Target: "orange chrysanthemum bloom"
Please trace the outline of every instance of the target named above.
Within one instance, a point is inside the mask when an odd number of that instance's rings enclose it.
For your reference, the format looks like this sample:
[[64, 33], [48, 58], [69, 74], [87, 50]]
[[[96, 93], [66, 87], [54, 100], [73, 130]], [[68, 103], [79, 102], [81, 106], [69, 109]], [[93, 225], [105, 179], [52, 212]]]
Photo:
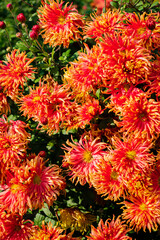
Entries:
[[122, 29], [123, 23], [124, 15], [119, 12], [121, 11], [117, 10], [112, 10], [108, 9], [106, 13], [101, 13], [103, 14], [99, 16], [95, 15], [91, 16], [91, 19], [92, 21], [87, 22], [85, 27], [84, 34], [85, 35], [84, 38], [88, 38], [89, 37], [98, 39], [99, 38], [104, 36], [104, 34], [112, 34], [121, 27]]
[[29, 240], [48, 240], [46, 239], [51, 240], [59, 240], [65, 235], [61, 235], [61, 234], [63, 231], [64, 230], [58, 227], [53, 227], [50, 221], [47, 226], [46, 224], [45, 226], [45, 224], [46, 223], [42, 222], [42, 228], [36, 228], [38, 229], [34, 232], [33, 236], [30, 237]]
[[37, 129], [41, 124], [43, 130], [47, 130], [48, 134], [52, 134], [54, 132], [59, 130], [61, 126], [62, 123], [66, 120], [66, 116], [70, 111], [71, 101], [71, 97], [68, 92], [62, 85], [58, 85], [58, 83], [53, 81], [53, 84], [41, 83], [34, 89], [30, 89], [30, 93], [27, 95], [20, 98], [20, 111], [22, 111], [24, 116], [26, 116], [29, 118], [33, 118], [33, 120], [39, 122]]
[[123, 139], [122, 140], [117, 137], [112, 138], [113, 150], [109, 150], [111, 155], [110, 161], [115, 170], [127, 177], [128, 175], [128, 178], [131, 178], [133, 174], [138, 173], [144, 174], [151, 169], [151, 167], [155, 161], [154, 155], [150, 152], [152, 145], [150, 141], [139, 138], [134, 135], [130, 135], [127, 137], [123, 137]]
[[104, 150], [107, 146], [105, 142], [100, 142], [100, 141], [99, 137], [93, 140], [91, 134], [89, 138], [85, 138], [85, 137], [86, 136], [82, 135], [78, 143], [72, 140], [74, 142], [72, 143], [67, 140], [67, 146], [64, 145], [63, 149], [65, 150], [65, 154], [63, 158], [63, 167], [68, 167], [69, 169], [69, 176], [71, 176], [71, 180], [77, 184], [78, 182], [82, 185], [89, 183], [90, 185], [90, 175], [95, 168], [99, 160], [106, 154]]
[[7, 100], [7, 97], [5, 93], [1, 92], [0, 93], [0, 114], [6, 114], [10, 112], [10, 106]]
[[108, 155], [107, 157], [106, 155], [107, 161], [103, 160], [100, 160], [96, 166], [94, 170], [90, 176], [90, 180], [97, 193], [98, 194], [103, 196], [104, 197], [105, 195], [105, 200], [112, 200], [117, 201], [119, 198], [124, 196], [126, 188], [125, 181], [122, 174], [119, 173], [113, 168], [109, 162], [110, 156]]
[[79, 231], [83, 233], [88, 230], [88, 228], [92, 223], [92, 222], [96, 221], [96, 217], [93, 215], [89, 213], [84, 213], [79, 210], [80, 209], [74, 208], [67, 208], [60, 210], [60, 224], [62, 228], [66, 230], [67, 229], [69, 228], [74, 231]]
[[131, 240], [132, 238], [126, 235], [130, 230], [124, 222], [125, 221], [121, 221], [119, 217], [115, 220], [115, 218], [113, 215], [113, 219], [107, 219], [104, 224], [102, 218], [100, 221], [97, 228], [96, 229], [93, 225], [91, 228], [91, 232], [90, 236], [87, 236], [87, 239], [94, 240], [102, 240], [106, 239], [117, 240]]
[[159, 197], [153, 192], [149, 194], [145, 192], [140, 196], [136, 196], [136, 197], [132, 195], [126, 199], [123, 203], [124, 204], [123, 209], [122, 217], [129, 223], [130, 227], [134, 228], [134, 230], [138, 232], [141, 229], [146, 230], [146, 227], [151, 233], [151, 230], [156, 231], [158, 228], [159, 223], [160, 225], [160, 204]]
[[63, 176], [61, 176], [61, 169], [57, 166], [59, 165], [52, 165], [48, 167], [45, 166], [45, 162], [42, 160], [44, 159], [39, 156], [40, 155], [36, 156], [32, 155], [30, 160], [26, 160], [28, 161], [19, 167], [15, 167], [14, 169], [15, 173], [19, 182], [23, 184], [25, 188], [26, 186], [27, 198], [29, 199], [27, 203], [29, 208], [34, 208], [35, 209], [40, 208], [40, 210], [43, 206], [45, 201], [50, 207], [60, 194], [60, 192], [64, 189], [66, 185], [65, 180]]
[[30, 140], [31, 136], [26, 130], [26, 129], [28, 126], [29, 125], [24, 122], [19, 120], [14, 121], [12, 120], [8, 120], [6, 115], [3, 115], [1, 119], [0, 117], [0, 134], [4, 135], [13, 136], [13, 137], [15, 136], [19, 138], [19, 140], [27, 144], [28, 141]]
[[82, 38], [81, 37], [81, 33], [80, 28], [82, 28], [84, 24], [84, 21], [81, 15], [77, 12], [76, 8], [72, 7], [71, 3], [68, 7], [68, 2], [67, 4], [63, 6], [64, 1], [63, 3], [62, 0], [59, 4], [59, 1], [49, 0], [48, 1], [44, 0], [43, 2], [42, 0], [42, 6], [38, 10], [39, 23], [42, 30], [42, 36], [44, 39], [44, 44], [48, 44], [48, 42], [50, 46], [57, 46], [63, 44], [64, 47], [68, 47], [71, 39], [72, 40], [77, 41]]
[[0, 205], [3, 210], [7, 210], [9, 213], [13, 213], [13, 214], [17, 213], [21, 215], [21, 216], [25, 214], [27, 212], [28, 208], [27, 204], [28, 200], [27, 194], [27, 190], [26, 186], [22, 183], [20, 183], [15, 174], [11, 173], [8, 171], [6, 171], [6, 176], [7, 174], [6, 180], [6, 184], [1, 186], [0, 191], [1, 189], [0, 196]]
[[64, 84], [68, 86], [71, 90], [76, 99], [86, 101], [87, 98], [88, 100], [89, 93], [94, 93], [95, 97], [96, 96], [96, 92], [98, 88], [102, 85], [102, 78], [105, 77], [106, 72], [105, 72], [107, 67], [106, 54], [104, 57], [102, 50], [98, 45], [94, 45], [92, 49], [90, 49], [86, 44], [85, 47], [85, 52], [79, 52], [78, 60], [73, 61], [70, 66], [66, 68], [66, 70], [64, 74], [63, 79]]
[[98, 100], [97, 100], [93, 98], [94, 99], [88, 99], [88, 101], [86, 103], [82, 104], [82, 106], [79, 105], [77, 109], [77, 115], [78, 113], [77, 120], [79, 124], [80, 128], [85, 128], [85, 125], [90, 124], [90, 121], [95, 118], [99, 116], [98, 115], [102, 114], [104, 110], [102, 110]]
[[31, 220], [25, 220], [19, 215], [7, 214], [6, 212], [2, 212], [0, 215], [0, 225], [1, 225], [3, 230], [1, 230], [0, 235], [0, 239], [3, 240], [29, 240], [36, 228]]
[[143, 46], [148, 49], [153, 50], [160, 47], [160, 25], [159, 20], [160, 14], [158, 13], [160, 12], [147, 14], [145, 11], [141, 16], [140, 14], [140, 16], [135, 13], [127, 13], [126, 16], [125, 26], [123, 29], [123, 34], [128, 36], [132, 36], [137, 43]]
[[26, 84], [27, 78], [33, 78], [34, 68], [30, 65], [34, 60], [34, 58], [31, 59], [27, 58], [27, 57], [25, 52], [20, 53], [20, 51], [15, 49], [11, 53], [6, 55], [7, 61], [4, 61], [4, 65], [1, 65], [0, 70], [0, 84], [3, 88], [4, 93], [8, 96], [15, 101], [16, 101], [19, 94], [23, 89], [25, 82]]
[[121, 116], [121, 122], [117, 122], [117, 126], [122, 127], [120, 131], [125, 131], [125, 129], [128, 133], [133, 132], [138, 136], [150, 138], [154, 138], [156, 134], [160, 134], [160, 114], [159, 116], [160, 108], [160, 102], [157, 102], [153, 99], [147, 99], [147, 96], [144, 94], [139, 94], [139, 96], [134, 97], [133, 94], [130, 98], [124, 105], [122, 111], [119, 115]]
[[136, 43], [133, 37], [122, 36], [116, 33], [111, 36], [105, 35], [104, 41], [99, 42], [99, 48], [103, 49], [103, 54], [105, 58], [107, 66], [105, 66], [105, 75], [102, 79], [104, 87], [108, 88], [112, 90], [114, 85], [114, 88], [118, 88], [123, 84], [132, 84], [136, 85], [142, 83], [148, 83], [149, 81], [147, 77], [150, 73], [151, 69], [151, 65], [150, 61], [152, 57], [149, 51]]

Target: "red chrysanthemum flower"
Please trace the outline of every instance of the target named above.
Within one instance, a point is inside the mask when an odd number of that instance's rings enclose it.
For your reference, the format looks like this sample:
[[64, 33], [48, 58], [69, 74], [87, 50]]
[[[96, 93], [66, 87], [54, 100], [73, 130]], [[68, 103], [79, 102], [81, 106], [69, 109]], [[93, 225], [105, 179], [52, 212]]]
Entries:
[[60, 194], [61, 191], [64, 190], [65, 186], [66, 186], [64, 177], [61, 174], [61, 169], [57, 166], [59, 165], [52, 165], [48, 167], [45, 166], [45, 163], [43, 159], [39, 156], [34, 156], [33, 154], [33, 158], [31, 155], [31, 160], [26, 160], [28, 161], [19, 167], [15, 167], [14, 170], [17, 178], [20, 183], [22, 183], [27, 190], [26, 191], [28, 199], [29, 199], [27, 205], [32, 209], [42, 208], [45, 201], [50, 207]]
[[15, 120], [17, 121], [12, 120], [8, 120], [6, 115], [3, 115], [1, 119], [0, 117], [0, 134], [2, 135], [6, 135], [15, 137], [15, 136], [19, 138], [19, 140], [25, 143], [26, 145], [29, 140], [30, 140], [31, 136], [26, 130], [27, 127], [28, 129], [28, 124], [20, 120]]
[[133, 174], [138, 173], [144, 174], [151, 169], [151, 167], [155, 161], [154, 155], [150, 152], [152, 145], [150, 141], [139, 138], [134, 135], [130, 135], [127, 137], [123, 137], [123, 139], [122, 140], [117, 137], [112, 138], [113, 150], [110, 150], [111, 157], [110, 161], [115, 170], [121, 173], [126, 177], [131, 178]]
[[99, 160], [104, 156], [105, 152], [105, 148], [107, 147], [106, 143], [102, 142], [100, 142], [99, 138], [97, 138], [93, 140], [91, 134], [88, 138], [83, 135], [82, 135], [79, 141], [79, 142], [72, 141], [74, 142], [72, 143], [67, 140], [67, 146], [64, 145], [63, 149], [65, 150], [65, 155], [63, 158], [63, 167], [68, 167], [69, 169], [69, 175], [74, 183], [75, 180], [77, 185], [78, 181], [83, 186], [86, 182], [90, 184], [90, 175], [95, 168]]
[[139, 94], [139, 96], [134, 97], [133, 94], [130, 98], [124, 105], [122, 111], [119, 115], [121, 116], [121, 122], [117, 122], [117, 126], [122, 127], [121, 131], [133, 132], [138, 136], [150, 138], [154, 138], [156, 134], [160, 134], [160, 114], [159, 116], [160, 108], [160, 102], [157, 102], [153, 99], [147, 99], [147, 96], [144, 94]]
[[39, 23], [42, 30], [42, 36], [44, 39], [44, 44], [50, 43], [48, 44], [51, 46], [57, 46], [63, 44], [64, 47], [68, 47], [71, 39], [72, 40], [76, 41], [80, 39], [81, 39], [81, 33], [80, 28], [82, 28], [84, 24], [84, 22], [82, 16], [77, 12], [76, 8], [72, 7], [71, 3], [68, 7], [68, 2], [67, 4], [63, 6], [64, 1], [63, 3], [62, 0], [59, 4], [59, 1], [50, 0], [48, 1], [45, 0], [41, 2], [43, 6], [40, 7], [38, 11]]
[[106, 57], [105, 75], [102, 79], [104, 87], [108, 88], [112, 90], [114, 85], [114, 88], [118, 88], [123, 84], [132, 84], [136, 85], [142, 83], [149, 83], [148, 76], [151, 70], [151, 65], [150, 61], [152, 57], [149, 51], [136, 43], [133, 37], [122, 36], [116, 33], [111, 36], [105, 35], [105, 38], [99, 42], [99, 48], [103, 49], [102, 53]]
[[79, 105], [77, 109], [77, 120], [80, 127], [81, 128], [85, 128], [85, 125], [90, 124], [90, 121], [94, 118], [98, 117], [98, 115], [102, 114], [104, 110], [102, 110], [98, 100], [97, 100], [93, 98], [94, 99], [88, 99], [88, 101], [86, 103], [82, 104], [82, 106]]
[[125, 26], [123, 29], [123, 34], [128, 36], [132, 36], [133, 39], [139, 44], [143, 46], [148, 49], [153, 50], [160, 47], [160, 35], [159, 12], [155, 13], [146, 14], [146, 12], [145, 11], [142, 15], [138, 15], [135, 13], [127, 13], [126, 16]]
[[90, 176], [90, 180], [97, 193], [98, 194], [103, 196], [104, 198], [105, 196], [105, 200], [112, 200], [116, 201], [121, 197], [125, 195], [126, 186], [125, 181], [122, 174], [119, 173], [113, 168], [109, 162], [110, 157], [111, 156], [107, 155], [104, 157], [108, 160], [106, 161], [102, 159], [99, 161], [94, 170]]
[[0, 235], [0, 239], [3, 240], [29, 240], [36, 228], [31, 220], [24, 220], [21, 215], [15, 214], [17, 215], [9, 214], [4, 211], [0, 215], [0, 224], [3, 230], [1, 230]]
[[20, 51], [15, 49], [15, 50], [12, 51], [11, 54], [7, 54], [6, 59], [7, 57], [7, 61], [4, 61], [4, 65], [1, 64], [0, 71], [0, 84], [3, 88], [3, 90], [6, 94], [8, 96], [12, 99], [16, 101], [18, 96], [21, 90], [22, 92], [24, 85], [24, 84], [27, 80], [27, 78], [33, 78], [34, 68], [29, 64], [35, 59], [33, 58], [31, 59], [27, 58], [26, 53], [24, 52], [20, 53]]
[[0, 205], [3, 210], [6, 210], [10, 213], [17, 213], [21, 215], [25, 214], [29, 207], [27, 205], [28, 199], [27, 194], [27, 190], [26, 186], [22, 183], [20, 183], [15, 174], [11, 173], [8, 171], [6, 171], [6, 176], [7, 174], [6, 180], [6, 184], [1, 186], [0, 191], [1, 189], [0, 196]]
[[98, 39], [104, 36], [104, 34], [112, 34], [121, 27], [122, 29], [123, 23], [124, 15], [119, 12], [121, 11], [117, 10], [112, 10], [112, 12], [109, 8], [106, 13], [101, 13], [103, 14], [99, 16], [95, 15], [91, 16], [91, 19], [92, 21], [87, 22], [85, 27], [84, 34], [85, 35], [84, 38], [85, 38], [89, 37]]
[[20, 98], [20, 111], [22, 111], [24, 116], [28, 116], [28, 118], [33, 118], [33, 120], [39, 122], [37, 129], [41, 124], [42, 128], [42, 129], [47, 130], [48, 134], [52, 134], [53, 132], [57, 131], [61, 128], [61, 124], [66, 120], [66, 115], [69, 114], [71, 106], [71, 101], [72, 97], [70, 96], [69, 95], [68, 91], [62, 85], [58, 85], [58, 83], [54, 81], [52, 85], [46, 84], [40, 82], [40, 85], [35, 88], [37, 89], [31, 89], [30, 87], [30, 93], [27, 95]]
[[141, 229], [146, 230], [146, 227], [151, 233], [151, 230], [156, 231], [160, 222], [160, 204], [159, 197], [153, 192], [149, 194], [145, 192], [140, 196], [132, 196], [132, 195], [123, 202], [121, 202], [125, 205], [122, 207], [123, 211], [122, 215], [125, 220], [127, 220], [127, 223], [129, 223], [130, 227], [134, 228], [134, 230], [138, 232]]
[[121, 221], [119, 217], [115, 220], [115, 218], [113, 215], [113, 219], [107, 219], [104, 224], [102, 218], [100, 221], [97, 228], [96, 228], [92, 226], [91, 228], [91, 232], [90, 236], [87, 236], [87, 239], [94, 240], [105, 240], [103, 239], [109, 240], [107, 239], [114, 240], [131, 240], [132, 238], [126, 235], [130, 230], [124, 222], [125, 221]]
[[50, 221], [48, 224], [49, 225], [45, 225], [43, 221], [42, 223], [42, 228], [36, 228], [38, 229], [34, 232], [33, 236], [31, 236], [29, 240], [43, 240], [47, 239], [54, 240], [59, 240], [65, 235], [61, 235], [63, 231], [64, 230], [58, 227], [53, 227]]

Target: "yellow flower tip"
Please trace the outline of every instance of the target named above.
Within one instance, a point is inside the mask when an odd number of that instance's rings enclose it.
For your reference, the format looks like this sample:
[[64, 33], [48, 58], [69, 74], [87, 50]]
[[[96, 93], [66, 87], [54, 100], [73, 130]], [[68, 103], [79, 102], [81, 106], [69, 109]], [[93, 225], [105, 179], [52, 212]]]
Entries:
[[89, 151], [84, 151], [83, 155], [85, 162], [90, 162], [92, 158], [92, 153]]

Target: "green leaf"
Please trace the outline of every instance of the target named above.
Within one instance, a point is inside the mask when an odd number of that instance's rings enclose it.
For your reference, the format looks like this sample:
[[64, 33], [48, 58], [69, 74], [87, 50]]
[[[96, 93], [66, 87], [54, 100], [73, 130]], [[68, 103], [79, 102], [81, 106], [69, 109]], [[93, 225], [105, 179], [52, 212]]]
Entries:
[[52, 213], [49, 209], [48, 205], [45, 203], [44, 202], [44, 207], [39, 211], [43, 211], [47, 217], [52, 218], [54, 217]]
[[34, 219], [34, 224], [39, 226], [40, 228], [42, 224], [42, 221], [44, 221], [45, 217], [45, 216], [39, 213], [37, 213]]

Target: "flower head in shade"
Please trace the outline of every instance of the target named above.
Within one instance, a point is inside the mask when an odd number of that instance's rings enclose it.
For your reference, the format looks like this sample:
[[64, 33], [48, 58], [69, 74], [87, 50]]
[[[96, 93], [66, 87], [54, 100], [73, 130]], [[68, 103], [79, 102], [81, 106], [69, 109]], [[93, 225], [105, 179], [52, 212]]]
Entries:
[[0, 114], [6, 114], [10, 112], [10, 106], [8, 102], [6, 94], [0, 91]]
[[127, 235], [127, 234], [130, 230], [124, 222], [125, 221], [121, 221], [119, 217], [116, 220], [114, 216], [113, 215], [113, 219], [107, 219], [104, 223], [102, 219], [100, 221], [97, 228], [93, 227], [92, 225], [91, 230], [90, 236], [87, 236], [87, 239], [92, 240], [102, 240], [106, 239], [117, 240], [131, 240], [132, 238], [128, 236]]
[[85, 213], [81, 212], [78, 208], [65, 208], [60, 210], [60, 224], [63, 229], [67, 229], [69, 228], [73, 231], [79, 231], [83, 233], [88, 230], [88, 228], [91, 224], [92, 222], [96, 221], [96, 217], [93, 215], [89, 213]]
[[99, 16], [95, 15], [91, 16], [91, 21], [87, 22], [86, 21], [86, 25], [84, 29], [85, 38], [89, 37], [98, 39], [99, 38], [103, 37], [105, 33], [112, 34], [113, 34], [115, 30], [117, 30], [121, 27], [123, 26], [123, 22], [124, 16], [125, 15], [121, 14], [119, 10], [112, 10], [112, 12], [109, 8], [106, 12], [107, 13], [103, 13]]
[[46, 226], [44, 222], [42, 222], [42, 226], [41, 228], [37, 228], [34, 232], [33, 236], [30, 237], [29, 240], [49, 240], [47, 239], [54, 240], [59, 240], [65, 235], [62, 235], [63, 229], [62, 229], [58, 227], [53, 227], [51, 222], [49, 222]]
[[94, 170], [90, 175], [90, 179], [91, 183], [95, 189], [98, 195], [103, 195], [101, 196], [105, 197], [105, 200], [112, 200], [116, 201], [121, 197], [125, 195], [126, 188], [125, 183], [125, 179], [124, 179], [122, 174], [115, 170], [111, 165], [109, 161], [110, 157], [109, 155], [107, 156], [106, 154], [105, 158], [108, 160], [101, 159], [96, 166]]
[[111, 157], [110, 161], [115, 170], [121, 173], [126, 176], [126, 177], [131, 178], [132, 175], [137, 173], [144, 174], [151, 169], [151, 167], [155, 161], [154, 155], [150, 152], [152, 145], [150, 141], [139, 138], [134, 135], [130, 135], [127, 137], [123, 137], [123, 140], [116, 137], [112, 138], [113, 150], [110, 151]]
[[0, 239], [3, 240], [29, 240], [36, 228], [31, 220], [26, 220], [22, 218], [23, 217], [17, 214], [11, 214], [5, 212], [5, 211], [0, 213], [0, 225], [1, 225], [3, 230], [1, 230], [0, 235]]
[[124, 204], [123, 209], [122, 217], [126, 220], [130, 227], [134, 229], [137, 233], [142, 228], [144, 232], [147, 228], [151, 233], [152, 230], [155, 231], [157, 230], [158, 226], [160, 223], [160, 204], [158, 196], [153, 192], [149, 194], [148, 192], [142, 192], [144, 193], [140, 196], [136, 196], [130, 195], [126, 200], [122, 202]]
[[94, 10], [96, 8], [97, 9], [96, 13], [99, 14], [101, 14], [103, 10], [104, 7], [105, 9], [105, 5], [106, 3], [106, 7], [107, 9], [110, 5], [111, 0], [107, 0], [105, 4], [105, 0], [94, 0], [91, 2], [91, 6]]
[[28, 117], [29, 118], [33, 118], [33, 120], [39, 122], [38, 127], [41, 126], [43, 130], [48, 130], [46, 131], [50, 134], [60, 129], [61, 125], [66, 119], [66, 114], [69, 114], [71, 102], [69, 101], [72, 99], [68, 92], [67, 91], [62, 85], [58, 85], [58, 83], [53, 81], [52, 84], [48, 83], [41, 83], [34, 89], [30, 88], [30, 93], [27, 95], [21, 97], [20, 100], [20, 109], [23, 113], [23, 115]]
[[133, 132], [138, 136], [146, 137], [150, 139], [155, 137], [155, 135], [160, 133], [160, 114], [159, 116], [160, 108], [160, 102], [155, 101], [155, 100], [150, 98], [148, 100], [147, 95], [143, 94], [139, 94], [139, 96], [134, 97], [134, 95], [131, 96], [128, 101], [126, 101], [120, 114], [122, 120], [116, 124], [120, 127], [122, 127], [121, 130], [124, 131], [126, 130], [128, 133]]
[[61, 174], [61, 169], [57, 166], [59, 165], [53, 165], [46, 167], [43, 158], [42, 158], [38, 155], [36, 156], [34, 155], [29, 157], [31, 158], [25, 163], [19, 167], [15, 167], [14, 170], [18, 179], [20, 183], [23, 183], [24, 187], [26, 187], [27, 196], [29, 200], [27, 201], [28, 207], [32, 209], [42, 208], [45, 201], [50, 207], [53, 203], [64, 189], [66, 185], [64, 177]]
[[106, 143], [102, 142], [101, 142], [99, 138], [93, 139], [91, 135], [88, 137], [84, 137], [86, 136], [82, 135], [78, 143], [73, 140], [72, 139], [73, 143], [68, 141], [65, 143], [68, 145], [64, 145], [63, 149], [65, 150], [65, 154], [63, 158], [63, 162], [62, 166], [64, 167], [68, 167], [68, 173], [70, 177], [71, 175], [71, 180], [77, 184], [78, 182], [82, 185], [89, 183], [90, 185], [90, 175], [96, 166], [99, 160], [103, 157], [105, 153]]
[[48, 44], [48, 42], [50, 46], [57, 46], [63, 44], [64, 47], [68, 47], [71, 39], [72, 40], [76, 41], [80, 39], [81, 39], [81, 33], [80, 28], [82, 28], [84, 24], [84, 21], [82, 17], [72, 5], [71, 3], [69, 6], [67, 2], [64, 6], [64, 2], [60, 1], [49, 0], [49, 1], [44, 0], [43, 2], [42, 0], [42, 6], [38, 9], [39, 24], [42, 30], [42, 36], [44, 39], [44, 44]]
[[25, 52], [21, 52], [20, 54], [20, 51], [15, 49], [11, 53], [6, 55], [7, 61], [4, 61], [4, 64], [1, 64], [0, 71], [0, 84], [3, 88], [4, 93], [12, 99], [17, 101], [17, 97], [19, 94], [23, 89], [25, 82], [26, 84], [27, 78], [33, 78], [34, 68], [30, 65], [34, 58], [30, 59], [27, 57]]

